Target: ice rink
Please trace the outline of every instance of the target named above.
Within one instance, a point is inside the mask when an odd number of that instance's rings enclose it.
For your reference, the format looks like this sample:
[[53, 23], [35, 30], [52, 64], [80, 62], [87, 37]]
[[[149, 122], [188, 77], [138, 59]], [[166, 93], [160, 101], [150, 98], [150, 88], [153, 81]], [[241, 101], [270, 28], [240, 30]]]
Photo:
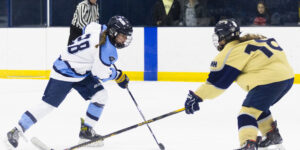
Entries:
[[[167, 150], [231, 150], [239, 146], [238, 141], [237, 116], [242, 102], [247, 93], [243, 91], [234, 83], [224, 94], [217, 98], [200, 104], [200, 110], [193, 115], [187, 115], [183, 112], [174, 115], [152, 123], [150, 125], [159, 142], [163, 143]], [[39, 138], [50, 146], [58, 150], [72, 146], [77, 144], [80, 125], [80, 117], [84, 117], [89, 102], [84, 101], [77, 92], [72, 90], [60, 107], [51, 113], [27, 131], [25, 135], [29, 139], [34, 136]], [[161, 82], [131, 81], [129, 87], [146, 118], [150, 119], [178, 109], [183, 108], [187, 93], [189, 89], [194, 90], [202, 83], [190, 82]], [[48, 80], [24, 80], [0, 79], [0, 113], [1, 117], [0, 130], [1, 140], [5, 139], [7, 131], [14, 127], [24, 111], [40, 102], [42, 96]], [[105, 108], [102, 116], [95, 129], [100, 134], [105, 135], [138, 123], [143, 121], [137, 109], [127, 91], [118, 87], [113, 81], [103, 84], [109, 93], [109, 100]], [[274, 117], [278, 122], [279, 129], [283, 137], [285, 146], [287, 150], [295, 150], [299, 149], [300, 123], [299, 97], [300, 85], [296, 84], [284, 98], [275, 106], [271, 108]], [[105, 140], [105, 146], [101, 148], [80, 148], [90, 150], [94, 149], [109, 150], [160, 150], [146, 126], [142, 126], [123, 133], [110, 137]], [[26, 150], [36, 150], [34, 146], [21, 140], [19, 149]], [[0, 150], [6, 150], [5, 146], [2, 141], [0, 145]]]

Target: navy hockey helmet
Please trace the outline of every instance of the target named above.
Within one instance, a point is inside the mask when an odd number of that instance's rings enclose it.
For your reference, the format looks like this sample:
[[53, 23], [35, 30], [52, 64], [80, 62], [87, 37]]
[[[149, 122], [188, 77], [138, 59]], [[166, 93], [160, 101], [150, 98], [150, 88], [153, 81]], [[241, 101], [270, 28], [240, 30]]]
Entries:
[[[132, 38], [132, 33], [133, 31], [132, 26], [128, 20], [123, 16], [112, 16], [108, 22], [107, 27], [110, 42], [115, 46], [120, 49], [121, 48], [127, 47], [131, 42]], [[121, 33], [127, 36], [127, 38], [125, 42], [123, 43], [119, 43], [115, 41], [117, 36], [120, 32]]]
[[223, 19], [219, 21], [218, 22], [215, 26], [214, 30], [213, 41], [214, 45], [216, 46], [219, 51], [222, 50], [224, 45], [219, 45], [219, 42], [223, 40], [225, 40], [225, 44], [233, 40], [238, 39], [238, 38], [240, 34], [240, 27], [237, 22], [233, 19]]

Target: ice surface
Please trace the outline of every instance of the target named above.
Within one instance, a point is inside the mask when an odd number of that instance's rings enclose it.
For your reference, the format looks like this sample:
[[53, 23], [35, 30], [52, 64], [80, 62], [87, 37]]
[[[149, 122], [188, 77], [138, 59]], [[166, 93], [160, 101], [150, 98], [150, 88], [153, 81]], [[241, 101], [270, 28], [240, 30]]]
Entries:
[[[200, 110], [193, 115], [187, 115], [183, 112], [152, 123], [150, 125], [159, 142], [163, 143], [167, 150], [231, 150], [238, 147], [237, 115], [246, 94], [234, 83], [224, 94], [213, 100], [201, 103]], [[63, 149], [77, 144], [80, 125], [80, 117], [84, 117], [89, 102], [84, 101], [77, 92], [72, 90], [60, 107], [51, 113], [28, 130], [25, 135], [29, 139], [34, 136], [39, 138], [50, 146], [56, 149]], [[194, 90], [202, 83], [188, 82], [134, 82], [130, 82], [129, 88], [139, 105], [146, 118], [150, 119], [175, 110], [182, 108], [189, 89]], [[0, 82], [0, 136], [1, 140], [5, 139], [7, 130], [8, 131], [14, 127], [24, 111], [38, 103], [42, 96], [48, 80], [9, 80], [1, 79]], [[105, 108], [102, 116], [95, 129], [98, 132], [103, 135], [119, 130], [143, 121], [139, 113], [127, 91], [118, 87], [113, 81], [103, 84], [109, 93], [109, 100]], [[271, 108], [274, 118], [278, 120], [278, 125], [284, 140], [284, 144], [287, 150], [295, 150], [299, 147], [300, 123], [300, 111], [299, 107], [300, 85], [294, 85], [292, 89], [278, 104]], [[109, 138], [105, 139], [105, 146], [98, 149], [105, 150], [157, 150], [159, 149], [146, 126], [142, 126]], [[19, 150], [35, 150], [36, 148], [29, 143], [25, 143], [21, 141]], [[5, 146], [2, 141], [0, 144], [0, 150], [6, 150]], [[91, 150], [96, 148], [83, 148], [81, 149]]]

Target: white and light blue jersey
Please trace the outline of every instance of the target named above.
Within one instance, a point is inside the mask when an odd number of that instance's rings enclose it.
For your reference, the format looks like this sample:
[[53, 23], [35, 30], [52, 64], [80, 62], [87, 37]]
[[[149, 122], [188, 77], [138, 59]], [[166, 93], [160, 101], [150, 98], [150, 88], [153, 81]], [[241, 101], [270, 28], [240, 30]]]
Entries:
[[118, 55], [115, 47], [112, 45], [107, 37], [105, 44], [97, 48], [95, 47], [100, 41], [100, 33], [106, 29], [106, 25], [101, 25], [97, 23], [90, 23], [84, 30], [84, 34], [76, 39], [65, 49], [61, 53], [60, 57], [54, 62], [50, 77], [58, 80], [74, 82], [80, 81], [82, 80], [91, 73], [104, 81], [114, 79], [116, 75], [116, 71], [111, 65], [115, 63], [118, 59]]

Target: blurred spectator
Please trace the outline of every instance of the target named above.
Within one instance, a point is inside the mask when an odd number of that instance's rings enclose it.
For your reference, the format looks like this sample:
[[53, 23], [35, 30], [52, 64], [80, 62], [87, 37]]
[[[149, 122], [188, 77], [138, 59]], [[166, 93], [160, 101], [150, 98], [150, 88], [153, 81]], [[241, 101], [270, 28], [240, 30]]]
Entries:
[[78, 4], [75, 11], [70, 28], [70, 33], [68, 43], [69, 46], [72, 42], [74, 40], [78, 37], [82, 35], [83, 31], [83, 28], [87, 25], [92, 22], [96, 22], [99, 23], [99, 10], [97, 2], [97, 0], [84, 0]]
[[255, 18], [254, 19], [253, 23], [254, 25], [258, 25], [262, 26], [267, 25], [270, 23], [270, 19], [269, 15], [267, 11], [266, 5], [261, 1], [259, 3], [258, 1], [257, 8], [257, 14]]
[[300, 0], [298, 3], [298, 25], [300, 25]]
[[282, 21], [280, 13], [276, 12], [274, 12], [271, 17], [271, 25], [276, 25], [277, 26], [282, 25], [282, 22], [284, 21]]
[[155, 26], [175, 26], [179, 25], [180, 13], [180, 2], [179, 4], [178, 0], [157, 0], [153, 7], [152, 18], [153, 19], [152, 24]]
[[183, 11], [181, 14], [181, 20], [180, 25], [189, 26], [208, 26], [210, 23], [210, 19], [211, 18], [207, 17], [206, 6], [206, 0], [200, 0], [202, 1], [196, 0], [185, 0]]

